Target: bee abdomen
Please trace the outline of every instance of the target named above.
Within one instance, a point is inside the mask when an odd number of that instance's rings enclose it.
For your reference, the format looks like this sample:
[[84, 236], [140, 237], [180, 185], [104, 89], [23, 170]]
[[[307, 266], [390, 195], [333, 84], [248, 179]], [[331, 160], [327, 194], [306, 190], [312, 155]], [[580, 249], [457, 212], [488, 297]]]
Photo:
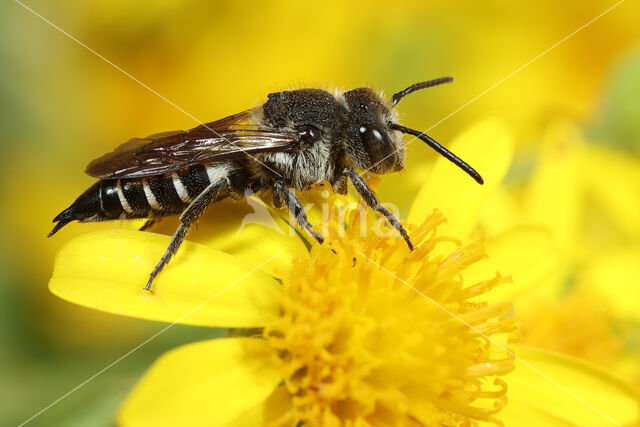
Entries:
[[208, 171], [216, 168], [212, 166], [197, 165], [191, 168], [184, 173], [180, 177], [181, 182], [187, 192], [189, 198], [194, 199], [211, 183]]
[[128, 219], [145, 218], [178, 215], [212, 182], [217, 182], [230, 170], [224, 165], [198, 165], [187, 169], [166, 175], [143, 178], [100, 180], [81, 195], [73, 204], [58, 215], [53, 221], [57, 223], [50, 234], [52, 235], [65, 225], [74, 220], [85, 222], [101, 221], [119, 219]]
[[[174, 182], [175, 178], [179, 180], [178, 174], [172, 174], [158, 177], [143, 178], [140, 183], [146, 204], [150, 207], [150, 211], [148, 212], [148, 216], [165, 216], [179, 214], [186, 206], [190, 201], [190, 199], [182, 200]], [[140, 198], [140, 204], [143, 204]]]
[[151, 207], [148, 202], [143, 187], [143, 183], [141, 179], [136, 180], [120, 180], [119, 184], [121, 191], [119, 195], [123, 206], [123, 209], [128, 217], [144, 217], [148, 216], [151, 210]]
[[121, 217], [124, 211], [120, 198], [121, 191], [120, 186], [120, 180], [100, 180], [100, 193], [99, 195], [100, 199], [101, 213], [104, 215], [105, 219], [117, 219]]
[[[218, 181], [226, 173], [227, 169], [224, 165], [197, 165], [182, 171], [160, 176], [136, 179], [129, 179], [119, 180], [115, 187], [125, 218], [160, 217], [180, 214], [210, 183]], [[117, 214], [117, 210], [113, 210], [111, 215]]]

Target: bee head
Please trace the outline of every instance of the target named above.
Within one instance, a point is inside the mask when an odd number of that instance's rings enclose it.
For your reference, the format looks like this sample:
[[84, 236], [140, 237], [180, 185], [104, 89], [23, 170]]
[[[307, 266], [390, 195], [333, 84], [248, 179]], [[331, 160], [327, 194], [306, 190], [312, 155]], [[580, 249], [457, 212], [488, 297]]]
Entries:
[[348, 156], [357, 168], [367, 170], [380, 174], [401, 170], [404, 162], [404, 148], [401, 134], [393, 131], [390, 125], [395, 118], [389, 104], [371, 89], [367, 88], [357, 88], [343, 94], [343, 100], [348, 108], [349, 114], [346, 127], [346, 150]]
[[469, 175], [480, 184], [484, 182], [480, 174], [465, 162], [433, 139], [424, 133], [401, 125], [397, 123], [393, 108], [403, 97], [416, 91], [454, 81], [452, 77], [445, 77], [417, 83], [393, 95], [389, 103], [369, 88], [360, 88], [344, 93], [343, 97], [349, 112], [346, 134], [347, 144], [347, 153], [356, 167], [380, 174], [401, 170], [404, 162], [404, 147], [402, 133], [410, 134], [426, 143]]

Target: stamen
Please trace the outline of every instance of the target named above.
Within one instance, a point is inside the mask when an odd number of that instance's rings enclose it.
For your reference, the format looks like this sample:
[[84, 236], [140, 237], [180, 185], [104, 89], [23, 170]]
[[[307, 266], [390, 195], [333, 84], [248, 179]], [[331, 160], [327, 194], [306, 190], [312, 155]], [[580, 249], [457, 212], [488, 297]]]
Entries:
[[[264, 330], [264, 337], [274, 349], [293, 406], [285, 419], [311, 424], [338, 425], [433, 425], [472, 424], [479, 420], [500, 423], [493, 417], [506, 403], [506, 385], [497, 378], [513, 370], [513, 356], [507, 353], [497, 359], [488, 355], [488, 337], [493, 334], [509, 333], [515, 329], [516, 319], [506, 316], [511, 310], [509, 303], [490, 305], [476, 301], [479, 294], [507, 281], [499, 276], [478, 284], [464, 284], [464, 269], [485, 256], [482, 240], [465, 246], [458, 245], [449, 256], [433, 255], [434, 248], [451, 239], [437, 235], [437, 227], [445, 221], [443, 215], [437, 212], [431, 215], [422, 226], [409, 228], [418, 245], [415, 251], [408, 252], [404, 243], [395, 236], [360, 235], [362, 224], [376, 219], [372, 213], [356, 208], [349, 209], [338, 195], [330, 203], [327, 237], [333, 244], [313, 246], [310, 261], [300, 261], [282, 279], [281, 320]], [[458, 320], [422, 296], [426, 296], [456, 315]]]

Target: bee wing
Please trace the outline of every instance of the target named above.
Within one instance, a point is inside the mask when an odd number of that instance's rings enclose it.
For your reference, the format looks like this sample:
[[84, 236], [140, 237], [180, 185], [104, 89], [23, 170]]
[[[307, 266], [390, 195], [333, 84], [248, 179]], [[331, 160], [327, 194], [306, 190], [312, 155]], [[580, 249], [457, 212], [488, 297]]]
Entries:
[[175, 131], [156, 134], [143, 138], [134, 138], [121, 145], [112, 152], [104, 155], [90, 162], [86, 170], [87, 175], [102, 179], [115, 178], [135, 178], [167, 173], [193, 165], [248, 157], [258, 153], [282, 151], [291, 151], [299, 145], [299, 136], [297, 132], [265, 128], [257, 125], [239, 123], [249, 118], [254, 110], [249, 110], [185, 131]]

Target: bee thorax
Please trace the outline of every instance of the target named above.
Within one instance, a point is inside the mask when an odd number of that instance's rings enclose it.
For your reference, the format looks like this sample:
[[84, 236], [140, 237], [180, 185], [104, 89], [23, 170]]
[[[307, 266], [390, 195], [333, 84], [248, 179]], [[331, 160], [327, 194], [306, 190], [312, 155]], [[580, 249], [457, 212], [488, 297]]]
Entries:
[[284, 182], [289, 186], [299, 190], [303, 190], [318, 182], [325, 180], [332, 181], [335, 173], [335, 168], [332, 159], [331, 150], [328, 144], [323, 142], [319, 142], [314, 144], [307, 149], [292, 153], [283, 152], [263, 154], [258, 160], [263, 164], [257, 163], [255, 166], [259, 174], [266, 174], [276, 180]]

